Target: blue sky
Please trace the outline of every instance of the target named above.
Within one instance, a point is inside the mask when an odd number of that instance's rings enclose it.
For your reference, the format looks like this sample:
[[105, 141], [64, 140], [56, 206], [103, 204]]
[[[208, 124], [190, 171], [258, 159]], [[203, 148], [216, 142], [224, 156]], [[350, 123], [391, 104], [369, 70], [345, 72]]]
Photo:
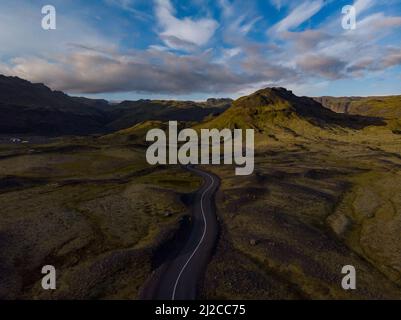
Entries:
[[[314, 96], [377, 95], [401, 94], [401, 0], [306, 0], [302, 1], [286, 0], [82, 0], [67, 1], [54, 0], [2, 0], [0, 6], [0, 73], [17, 76], [36, 82], [42, 82], [54, 89], [62, 90], [71, 94], [115, 100], [147, 98], [182, 99], [201, 100], [210, 97], [237, 97], [267, 86], [282, 86], [292, 90], [297, 94]], [[41, 28], [41, 7], [48, 4], [55, 6], [57, 13], [57, 29], [46, 31]], [[357, 16], [356, 30], [343, 30], [342, 25], [342, 7], [354, 4]]]

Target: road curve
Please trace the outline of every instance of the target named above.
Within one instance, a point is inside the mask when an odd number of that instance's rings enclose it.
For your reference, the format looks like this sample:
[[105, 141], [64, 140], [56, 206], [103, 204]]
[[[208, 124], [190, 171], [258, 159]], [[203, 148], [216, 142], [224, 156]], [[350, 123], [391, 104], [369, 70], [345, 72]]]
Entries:
[[204, 273], [210, 258], [217, 239], [218, 231], [218, 225], [215, 210], [214, 199], [214, 195], [219, 186], [219, 179], [214, 175], [193, 167], [185, 167], [190, 171], [200, 176], [204, 179], [203, 185], [195, 194], [192, 206], [193, 208], [191, 230], [188, 240], [176, 257], [163, 266], [161, 275], [151, 280], [144, 296], [145, 299], [164, 300], [194, 300], [197, 296], [198, 283]]

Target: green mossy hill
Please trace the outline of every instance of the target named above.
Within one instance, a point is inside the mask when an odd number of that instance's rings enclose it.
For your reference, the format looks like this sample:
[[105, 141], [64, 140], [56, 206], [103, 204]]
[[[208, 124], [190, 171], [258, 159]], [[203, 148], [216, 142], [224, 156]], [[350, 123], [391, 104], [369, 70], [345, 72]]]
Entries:
[[289, 132], [293, 135], [299, 135], [306, 136], [319, 134], [322, 131], [335, 131], [335, 132], [361, 129], [368, 126], [375, 125], [384, 125], [384, 123], [378, 119], [368, 117], [339, 114], [325, 108], [318, 102], [310, 98], [304, 97], [298, 97], [291, 92], [283, 88], [267, 88], [258, 91], [248, 96], [242, 97], [235, 101], [231, 107], [221, 115], [210, 121], [202, 124], [197, 127], [210, 128], [253, 128], [259, 133], [283, 131]]
[[168, 123], [159, 121], [146, 121], [135, 125], [129, 128], [121, 130], [111, 134], [106, 135], [100, 138], [103, 141], [110, 141], [122, 143], [133, 143], [144, 144], [146, 135], [149, 130], [158, 128], [164, 130], [168, 130]]

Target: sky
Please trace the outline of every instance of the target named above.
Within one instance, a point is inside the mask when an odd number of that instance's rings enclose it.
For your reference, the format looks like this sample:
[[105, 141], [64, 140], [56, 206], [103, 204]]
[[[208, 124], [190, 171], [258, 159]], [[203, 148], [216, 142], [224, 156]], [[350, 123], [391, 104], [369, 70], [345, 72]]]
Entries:
[[[70, 94], [111, 100], [162, 99], [201, 100], [211, 97], [238, 97], [268, 86], [280, 86], [294, 91], [296, 95], [319, 96], [359, 96], [401, 94], [401, 0], [142, 0], [2, 0], [0, 4], [0, 73], [46, 84], [54, 90], [61, 90]], [[43, 5], [53, 5], [56, 10], [56, 30], [44, 30], [41, 25]], [[343, 6], [353, 5], [356, 13], [355, 29], [343, 28]]]

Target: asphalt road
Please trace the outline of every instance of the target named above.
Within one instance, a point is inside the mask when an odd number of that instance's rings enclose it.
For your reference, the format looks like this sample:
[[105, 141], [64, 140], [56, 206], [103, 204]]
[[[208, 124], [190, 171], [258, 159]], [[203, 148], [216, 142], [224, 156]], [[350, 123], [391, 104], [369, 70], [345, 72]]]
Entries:
[[178, 255], [162, 268], [162, 272], [157, 278], [152, 280], [145, 296], [146, 299], [163, 300], [194, 300], [197, 296], [197, 290], [199, 281], [204, 274], [206, 268], [211, 256], [218, 234], [218, 225], [215, 212], [214, 195], [219, 186], [219, 180], [216, 176], [193, 167], [187, 167], [187, 169], [204, 178], [204, 183], [194, 196], [191, 228], [191, 232], [187, 241]]

